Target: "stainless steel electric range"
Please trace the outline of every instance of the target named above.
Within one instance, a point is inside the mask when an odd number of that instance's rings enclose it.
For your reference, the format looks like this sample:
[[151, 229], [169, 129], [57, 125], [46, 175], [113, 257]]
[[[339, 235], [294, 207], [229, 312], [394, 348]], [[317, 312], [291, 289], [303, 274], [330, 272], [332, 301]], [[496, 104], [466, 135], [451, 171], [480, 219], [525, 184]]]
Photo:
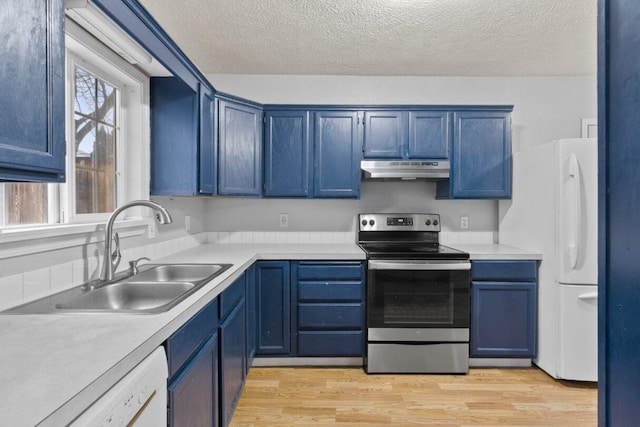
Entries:
[[358, 244], [367, 253], [367, 312], [366, 316], [367, 338], [365, 369], [369, 373], [468, 373], [469, 357], [470, 260], [469, 254], [439, 244], [440, 218], [438, 214], [359, 214]]

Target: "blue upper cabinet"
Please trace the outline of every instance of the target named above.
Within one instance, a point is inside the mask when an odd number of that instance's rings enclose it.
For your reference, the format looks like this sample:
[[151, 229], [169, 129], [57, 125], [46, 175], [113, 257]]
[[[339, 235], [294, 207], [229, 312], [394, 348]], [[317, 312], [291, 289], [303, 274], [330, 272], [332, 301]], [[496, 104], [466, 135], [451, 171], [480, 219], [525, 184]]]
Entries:
[[358, 198], [360, 191], [360, 164], [362, 149], [362, 133], [358, 124], [361, 113], [354, 111], [322, 111], [315, 113], [314, 142], [315, 167], [314, 174], [314, 193], [316, 197], [339, 198]]
[[265, 112], [264, 136], [265, 140], [264, 163], [264, 196], [269, 197], [308, 197], [312, 195], [310, 183], [311, 170], [310, 165], [311, 157], [309, 139], [309, 112], [305, 110], [290, 110], [288, 111], [269, 111]]
[[0, 91], [2, 95], [2, 103], [0, 107], [0, 180], [19, 181], [62, 182], [65, 178], [65, 138], [64, 53], [64, 0], [3, 0], [0, 12]]
[[511, 116], [510, 111], [487, 111], [460, 111], [453, 113], [453, 134], [451, 175], [450, 180], [438, 182], [437, 198], [486, 199], [511, 199], [511, 178], [512, 174], [511, 157]]
[[199, 194], [213, 195], [217, 194], [217, 163], [218, 159], [217, 132], [217, 112], [215, 99], [212, 91], [204, 86], [200, 86], [199, 139], [200, 150], [199, 189]]
[[408, 137], [407, 118], [407, 113], [400, 111], [368, 111], [364, 113], [364, 158], [371, 158], [400, 159], [405, 157], [406, 143]]
[[408, 144], [406, 156], [410, 159], [447, 159], [449, 156], [449, 112], [435, 111], [423, 110], [425, 111], [409, 111], [409, 123]]
[[197, 93], [179, 79], [172, 77], [151, 78], [151, 194], [156, 195], [179, 196], [177, 195], [190, 196], [199, 194], [198, 161], [198, 124], [199, 98]]
[[416, 111], [402, 110], [394, 110], [390, 111], [365, 111], [364, 116], [365, 127], [364, 132], [364, 157], [370, 159], [447, 159], [449, 152], [449, 125], [448, 121], [449, 113], [445, 111], [422, 110]]
[[218, 124], [219, 128], [218, 195], [257, 196], [261, 196], [262, 166], [262, 110], [257, 107], [227, 99], [220, 99], [218, 104], [219, 114]]

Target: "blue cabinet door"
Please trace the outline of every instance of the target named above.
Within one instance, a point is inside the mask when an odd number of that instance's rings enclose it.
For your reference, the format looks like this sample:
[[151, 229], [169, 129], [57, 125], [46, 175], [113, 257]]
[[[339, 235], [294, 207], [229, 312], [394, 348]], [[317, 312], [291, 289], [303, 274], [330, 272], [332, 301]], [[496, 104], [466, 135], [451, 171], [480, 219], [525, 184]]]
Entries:
[[366, 111], [364, 114], [364, 158], [392, 159], [399, 159], [405, 156], [408, 133], [407, 124], [407, 113], [400, 111]]
[[219, 114], [218, 124], [219, 128], [218, 195], [226, 195], [261, 196], [262, 168], [262, 113], [259, 108], [227, 100], [220, 99], [218, 104]]
[[60, 0], [3, 0], [0, 10], [0, 89], [2, 100], [0, 107], [0, 180], [16, 181], [62, 182], [65, 178], [65, 166], [64, 23], [64, 2]]
[[151, 119], [151, 195], [184, 196], [198, 195], [198, 114], [200, 101], [197, 93], [178, 79], [173, 77], [152, 78], [150, 87]]
[[250, 367], [256, 354], [257, 340], [256, 329], [257, 331], [257, 295], [256, 272], [256, 267], [254, 263], [246, 272], [246, 311], [247, 315], [246, 328], [246, 349], [247, 353], [246, 360], [246, 372], [248, 373]]
[[359, 123], [359, 113], [355, 111], [324, 111], [315, 113], [314, 140], [315, 169], [314, 174], [314, 197], [341, 198], [358, 198], [360, 191], [360, 164], [362, 149], [362, 133]]
[[217, 164], [218, 158], [217, 141], [217, 116], [216, 103], [212, 91], [204, 85], [200, 85], [199, 137], [200, 152], [199, 161], [199, 194], [213, 195], [217, 194]]
[[536, 307], [536, 282], [481, 282], [473, 281], [471, 291], [470, 353], [471, 357], [519, 357], [532, 358], [536, 356]]
[[218, 426], [218, 407], [216, 403], [218, 396], [218, 334], [213, 334], [198, 352], [183, 369], [181, 374], [168, 385], [168, 423], [169, 427]]
[[425, 111], [413, 111], [409, 112], [409, 126], [408, 141], [407, 158], [412, 159], [447, 159], [449, 156], [449, 112], [433, 111], [423, 110]]
[[219, 313], [217, 300], [213, 300], [190, 319], [168, 338], [165, 343], [169, 372], [169, 381], [171, 382], [176, 374], [180, 373], [194, 353], [201, 347], [203, 342], [207, 340], [209, 336], [216, 333], [218, 329], [218, 321]]
[[454, 116], [451, 176], [450, 181], [444, 181], [438, 184], [438, 197], [481, 199], [507, 199], [511, 197], [511, 120], [509, 112], [491, 111], [467, 111], [463, 112], [455, 112]]
[[220, 367], [220, 413], [222, 426], [228, 426], [240, 396], [244, 382], [246, 370], [245, 366], [246, 360], [246, 348], [245, 302], [244, 297], [235, 308], [220, 325], [220, 357], [219, 361]]
[[265, 116], [264, 136], [265, 140], [264, 161], [264, 196], [269, 197], [307, 197], [311, 196], [310, 187], [310, 161], [311, 157], [309, 139], [309, 112], [302, 110], [293, 110], [289, 111], [266, 111]]
[[258, 310], [257, 337], [258, 341], [256, 355], [290, 355], [291, 347], [290, 299], [289, 261], [260, 261], [256, 265], [257, 305]]

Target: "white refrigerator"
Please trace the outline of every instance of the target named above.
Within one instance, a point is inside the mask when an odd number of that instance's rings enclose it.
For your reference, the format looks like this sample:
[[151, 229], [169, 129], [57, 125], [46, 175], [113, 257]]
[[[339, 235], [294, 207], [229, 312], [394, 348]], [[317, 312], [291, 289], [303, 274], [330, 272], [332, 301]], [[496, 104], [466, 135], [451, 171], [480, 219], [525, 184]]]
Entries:
[[538, 307], [538, 356], [533, 362], [555, 378], [597, 382], [597, 140], [592, 138], [558, 140], [513, 153], [513, 199], [499, 202], [499, 239], [501, 243], [544, 253], [539, 270]]

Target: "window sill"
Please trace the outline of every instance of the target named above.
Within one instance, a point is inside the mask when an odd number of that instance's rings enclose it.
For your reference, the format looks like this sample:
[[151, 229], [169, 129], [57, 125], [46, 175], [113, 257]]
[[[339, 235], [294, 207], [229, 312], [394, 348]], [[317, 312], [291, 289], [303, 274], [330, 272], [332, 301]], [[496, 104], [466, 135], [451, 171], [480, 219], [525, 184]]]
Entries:
[[[0, 259], [4, 259], [21, 256], [104, 242], [104, 222], [98, 223], [68, 224], [46, 225], [29, 228], [18, 228], [14, 229], [8, 228], [0, 229]], [[114, 230], [118, 232], [120, 238], [124, 238], [143, 235], [152, 220], [139, 218], [114, 222]]]

